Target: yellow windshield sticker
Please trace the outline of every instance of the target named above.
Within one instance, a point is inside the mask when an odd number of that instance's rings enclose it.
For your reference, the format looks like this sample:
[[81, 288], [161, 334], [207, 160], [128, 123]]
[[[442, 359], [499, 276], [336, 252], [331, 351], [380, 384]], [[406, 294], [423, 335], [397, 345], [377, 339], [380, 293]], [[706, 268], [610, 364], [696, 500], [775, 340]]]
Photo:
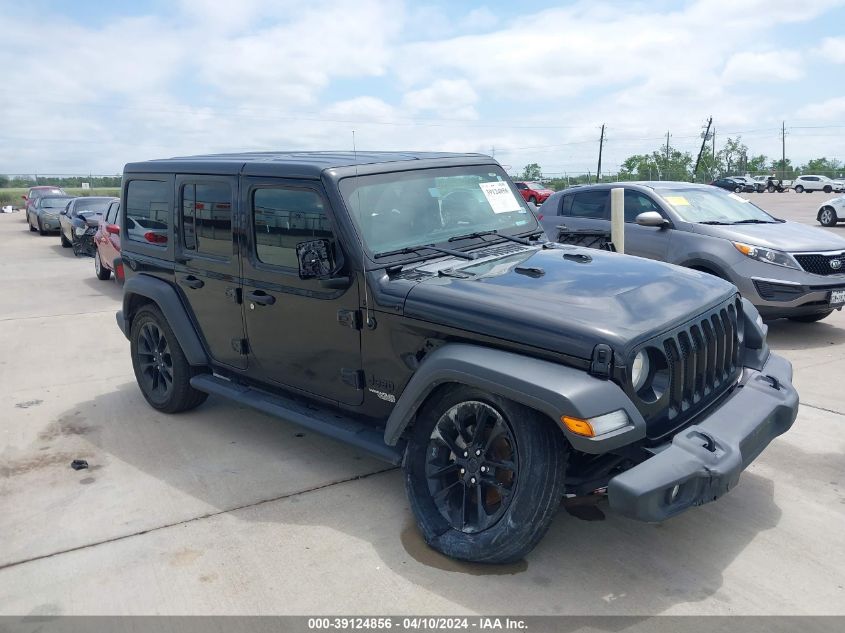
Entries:
[[681, 196], [666, 196], [665, 199], [666, 201], [675, 206], [690, 206], [689, 201], [685, 197]]

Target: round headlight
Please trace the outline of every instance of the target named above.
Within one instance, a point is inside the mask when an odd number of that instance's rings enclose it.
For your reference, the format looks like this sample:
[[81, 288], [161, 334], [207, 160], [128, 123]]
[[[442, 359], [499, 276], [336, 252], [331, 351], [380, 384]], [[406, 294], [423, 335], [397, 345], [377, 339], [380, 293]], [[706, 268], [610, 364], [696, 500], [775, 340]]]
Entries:
[[631, 375], [634, 391], [639, 391], [644, 385], [648, 377], [650, 369], [650, 364], [648, 355], [646, 351], [644, 350], [638, 352], [633, 361], [631, 371]]

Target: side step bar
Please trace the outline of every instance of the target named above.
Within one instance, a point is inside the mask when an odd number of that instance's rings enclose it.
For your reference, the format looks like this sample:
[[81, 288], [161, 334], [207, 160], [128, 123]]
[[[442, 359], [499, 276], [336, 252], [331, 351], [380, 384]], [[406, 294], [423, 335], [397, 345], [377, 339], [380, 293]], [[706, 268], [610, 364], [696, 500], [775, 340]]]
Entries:
[[385, 443], [382, 431], [328, 408], [317, 405], [307, 405], [297, 400], [235, 383], [225, 379], [208, 374], [199, 374], [190, 379], [191, 386], [200, 391], [221, 396], [298, 425], [315, 432], [353, 446], [394, 465], [400, 465], [402, 458], [401, 447], [391, 447]]

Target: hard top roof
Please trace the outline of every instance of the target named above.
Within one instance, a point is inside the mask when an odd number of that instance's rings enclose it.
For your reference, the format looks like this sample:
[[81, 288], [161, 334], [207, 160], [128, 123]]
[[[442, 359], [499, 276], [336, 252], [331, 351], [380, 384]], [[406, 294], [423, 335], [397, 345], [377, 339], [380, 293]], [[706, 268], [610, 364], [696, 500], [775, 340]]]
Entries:
[[124, 172], [145, 173], [180, 172], [185, 173], [230, 174], [237, 173], [317, 178], [324, 170], [354, 166], [377, 165], [389, 163], [404, 163], [410, 161], [424, 161], [428, 164], [438, 161], [448, 164], [470, 159], [473, 163], [494, 161], [486, 155], [437, 152], [326, 151], [274, 151], [270, 152], [246, 152], [177, 157], [130, 163], [125, 166]]

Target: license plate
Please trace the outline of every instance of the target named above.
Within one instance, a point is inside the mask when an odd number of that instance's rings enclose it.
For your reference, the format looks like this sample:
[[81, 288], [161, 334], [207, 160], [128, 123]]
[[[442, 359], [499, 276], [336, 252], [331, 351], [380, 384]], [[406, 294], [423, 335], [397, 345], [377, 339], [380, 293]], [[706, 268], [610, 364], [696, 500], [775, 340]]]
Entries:
[[839, 306], [845, 304], [845, 289], [831, 290], [830, 305], [833, 306]]

